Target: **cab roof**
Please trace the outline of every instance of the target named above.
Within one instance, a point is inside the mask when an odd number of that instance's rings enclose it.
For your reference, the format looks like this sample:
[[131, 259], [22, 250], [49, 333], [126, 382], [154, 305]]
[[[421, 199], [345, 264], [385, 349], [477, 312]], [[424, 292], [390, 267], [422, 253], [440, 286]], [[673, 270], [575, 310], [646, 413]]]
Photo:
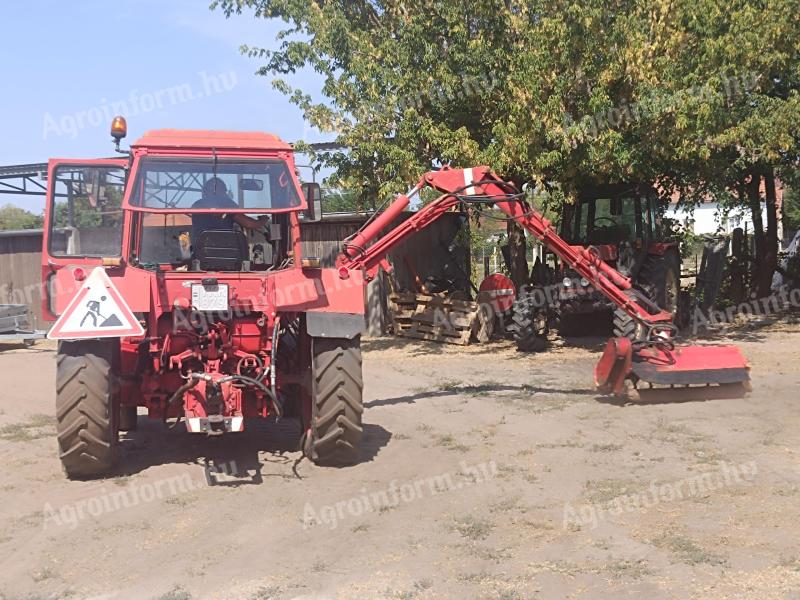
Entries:
[[249, 150], [292, 151], [292, 146], [275, 135], [262, 132], [246, 132], [195, 130], [160, 129], [147, 132], [134, 143], [133, 147], [166, 148], [207, 148]]

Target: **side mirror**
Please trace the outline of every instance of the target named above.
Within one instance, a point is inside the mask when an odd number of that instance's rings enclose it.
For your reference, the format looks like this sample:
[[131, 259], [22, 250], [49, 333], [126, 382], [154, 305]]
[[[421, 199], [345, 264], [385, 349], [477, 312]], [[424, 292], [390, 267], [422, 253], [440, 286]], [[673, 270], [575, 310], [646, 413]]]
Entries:
[[304, 214], [304, 222], [317, 222], [321, 220], [322, 216], [321, 193], [320, 185], [316, 183], [303, 183], [302, 187], [307, 203], [307, 209]]

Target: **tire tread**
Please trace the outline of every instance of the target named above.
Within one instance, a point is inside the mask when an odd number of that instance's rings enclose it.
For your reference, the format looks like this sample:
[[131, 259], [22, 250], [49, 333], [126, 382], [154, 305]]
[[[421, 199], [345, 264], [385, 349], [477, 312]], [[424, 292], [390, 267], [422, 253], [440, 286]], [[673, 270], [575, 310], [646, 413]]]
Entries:
[[88, 478], [104, 474], [115, 463], [117, 435], [113, 425], [113, 399], [115, 392], [115, 382], [112, 370], [112, 355], [110, 343], [94, 341], [60, 342], [57, 364], [56, 393], [56, 424], [60, 459], [67, 476], [71, 478]]
[[313, 385], [312, 429], [309, 447], [310, 458], [317, 464], [328, 466], [347, 466], [358, 462], [363, 431], [362, 421], [363, 407], [363, 385], [360, 335], [353, 339], [333, 338], [314, 338], [312, 367]]

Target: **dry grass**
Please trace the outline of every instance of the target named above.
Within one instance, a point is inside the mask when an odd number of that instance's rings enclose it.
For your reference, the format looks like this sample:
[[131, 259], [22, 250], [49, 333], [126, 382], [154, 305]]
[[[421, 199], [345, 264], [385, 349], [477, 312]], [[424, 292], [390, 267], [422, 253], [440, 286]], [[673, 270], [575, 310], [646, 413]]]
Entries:
[[41, 414], [35, 414], [30, 417], [27, 422], [10, 424], [0, 428], [0, 439], [15, 442], [27, 442], [38, 439], [53, 436], [54, 432], [55, 422], [52, 416]]
[[702, 547], [693, 540], [682, 534], [675, 532], [666, 532], [656, 537], [651, 540], [652, 544], [661, 549], [668, 551], [676, 561], [691, 565], [703, 564], [722, 565], [726, 562], [725, 558]]
[[635, 487], [635, 483], [631, 480], [609, 479], [602, 480], [588, 480], [584, 485], [584, 496], [587, 501], [591, 503], [602, 504], [609, 502], [617, 497], [632, 493]]
[[474, 541], [486, 539], [491, 532], [494, 526], [490, 521], [470, 515], [467, 515], [456, 520], [452, 527], [452, 529], [464, 537]]

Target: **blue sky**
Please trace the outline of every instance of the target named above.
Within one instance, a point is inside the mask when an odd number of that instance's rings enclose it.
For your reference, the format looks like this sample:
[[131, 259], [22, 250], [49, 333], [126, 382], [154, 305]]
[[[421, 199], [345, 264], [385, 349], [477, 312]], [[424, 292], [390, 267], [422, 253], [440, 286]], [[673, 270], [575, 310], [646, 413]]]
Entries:
[[[275, 49], [275, 35], [283, 23], [256, 19], [250, 13], [226, 19], [220, 11], [209, 11], [207, 0], [119, 0], [115, 2], [92, 0], [73, 2], [36, 0], [3, 5], [3, 33], [0, 38], [4, 85], [0, 100], [0, 165], [46, 161], [50, 157], [89, 158], [114, 155], [105, 115], [113, 112], [114, 104], [128, 106], [128, 122], [130, 142], [149, 129], [165, 128], [253, 130], [270, 131], [289, 141], [331, 139], [305, 125], [300, 111], [271, 87], [271, 78], [254, 75], [261, 62], [241, 55], [238, 48], [243, 43]], [[289, 82], [318, 96], [321, 80], [312, 72], [299, 73]], [[0, 196], [0, 205], [11, 201], [38, 213], [44, 202], [37, 198]]]

